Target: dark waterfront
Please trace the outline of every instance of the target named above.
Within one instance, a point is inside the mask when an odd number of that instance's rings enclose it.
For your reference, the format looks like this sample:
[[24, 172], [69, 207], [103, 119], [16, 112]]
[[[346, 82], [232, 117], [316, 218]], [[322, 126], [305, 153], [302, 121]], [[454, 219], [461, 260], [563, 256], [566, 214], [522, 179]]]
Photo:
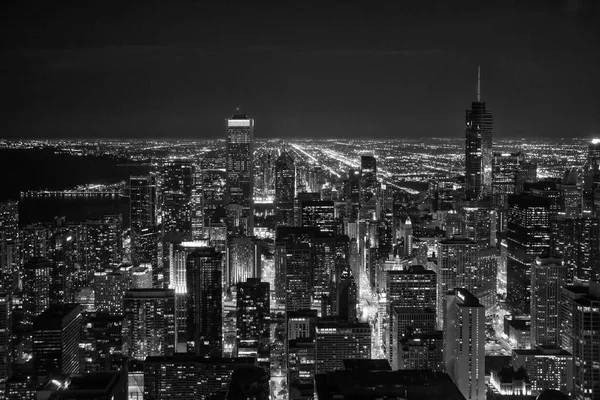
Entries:
[[119, 214], [120, 212], [123, 216], [124, 227], [129, 225], [129, 198], [118, 195], [103, 195], [49, 196], [29, 197], [24, 197], [19, 200], [19, 217], [21, 226], [25, 226], [29, 224], [42, 221], [47, 222], [53, 221], [55, 217], [65, 217], [66, 222], [83, 221], [90, 219], [100, 218], [104, 215]]

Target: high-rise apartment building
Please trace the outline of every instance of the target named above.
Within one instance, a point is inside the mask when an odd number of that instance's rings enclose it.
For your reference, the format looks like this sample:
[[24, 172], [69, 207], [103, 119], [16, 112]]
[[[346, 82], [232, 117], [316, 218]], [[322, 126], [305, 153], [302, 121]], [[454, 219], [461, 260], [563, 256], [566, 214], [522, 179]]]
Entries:
[[240, 224], [244, 225], [242, 232], [251, 236], [253, 232], [254, 204], [254, 120], [248, 117], [244, 114], [236, 114], [226, 120], [227, 135], [226, 152], [227, 185], [226, 198], [227, 204], [236, 204], [242, 207], [242, 214]]
[[471, 294], [467, 289], [456, 288], [446, 293], [446, 313], [444, 335], [444, 356], [446, 367], [446, 371], [451, 377], [465, 398], [476, 400], [484, 400], [486, 396], [485, 375], [485, 310], [476, 297]]

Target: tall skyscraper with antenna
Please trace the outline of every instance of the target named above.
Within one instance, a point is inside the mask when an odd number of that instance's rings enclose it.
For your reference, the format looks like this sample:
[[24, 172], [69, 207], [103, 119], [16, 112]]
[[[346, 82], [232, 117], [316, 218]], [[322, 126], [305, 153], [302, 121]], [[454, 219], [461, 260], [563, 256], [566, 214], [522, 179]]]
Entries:
[[227, 186], [226, 198], [227, 204], [235, 204], [242, 207], [242, 212], [240, 225], [245, 225], [245, 233], [251, 236], [253, 233], [254, 199], [253, 201], [254, 177], [254, 162], [253, 158], [254, 146], [254, 120], [241, 113], [238, 108], [236, 113], [230, 118], [226, 120], [227, 136], [227, 152], [226, 156]]
[[492, 195], [492, 163], [493, 155], [492, 150], [493, 128], [493, 120], [491, 110], [485, 108], [485, 102], [481, 101], [481, 90], [480, 68], [478, 68], [477, 101], [472, 103], [472, 108], [466, 111], [466, 155], [465, 159], [466, 175], [466, 198], [472, 200], [481, 199]]

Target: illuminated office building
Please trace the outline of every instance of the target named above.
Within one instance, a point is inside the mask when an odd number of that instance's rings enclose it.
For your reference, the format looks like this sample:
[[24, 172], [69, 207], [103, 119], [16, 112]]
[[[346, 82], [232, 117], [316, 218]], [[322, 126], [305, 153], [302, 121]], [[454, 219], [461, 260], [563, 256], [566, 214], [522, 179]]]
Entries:
[[366, 155], [362, 155], [361, 158], [360, 199], [360, 204], [366, 204], [374, 197], [376, 197], [379, 192], [379, 185], [377, 179], [377, 164], [374, 156]]
[[152, 265], [148, 263], [144, 263], [139, 265], [138, 267], [132, 267], [130, 271], [131, 275], [131, 282], [130, 287], [134, 289], [148, 289], [153, 287], [153, 270]]
[[568, 272], [569, 267], [563, 263], [563, 260], [559, 258], [538, 257], [532, 265], [531, 276], [531, 340], [532, 346], [537, 346], [541, 345], [550, 346], [559, 346], [561, 342], [560, 321], [562, 288], [567, 284]]
[[33, 357], [37, 376], [41, 377], [56, 374], [70, 374], [82, 372], [81, 360], [82, 356], [79, 344], [81, 340], [82, 322], [82, 307], [78, 304], [64, 304], [52, 306], [36, 317], [33, 322]]
[[36, 317], [46, 310], [50, 304], [50, 297], [51, 277], [52, 263], [47, 259], [35, 257], [29, 260], [23, 267], [24, 276], [23, 277], [23, 307], [26, 313], [32, 317]]
[[316, 325], [316, 373], [323, 373], [345, 368], [343, 362], [346, 359], [367, 359], [371, 358], [371, 330], [368, 323], [350, 323], [341, 321], [320, 319]]
[[516, 180], [517, 174], [521, 167], [525, 162], [525, 157], [522, 152], [508, 153], [493, 152], [492, 173], [492, 189], [495, 207], [504, 208], [507, 206], [508, 195], [516, 193]]
[[186, 267], [187, 323], [187, 344], [193, 344], [195, 354], [202, 356], [213, 356], [220, 357], [223, 351], [222, 336], [223, 323], [222, 314], [222, 253], [208, 247], [198, 247], [187, 256]]
[[94, 275], [94, 294], [95, 308], [97, 312], [104, 312], [113, 315], [121, 315], [123, 312], [123, 299], [125, 291], [130, 288], [129, 279], [125, 272], [119, 271], [97, 271]]
[[126, 359], [123, 354], [123, 325], [124, 317], [121, 315], [111, 315], [104, 313], [97, 313], [93, 316], [90, 316], [86, 321], [82, 343], [85, 343], [84, 349], [85, 355], [85, 372], [104, 372], [122, 370]]
[[300, 338], [314, 338], [315, 328], [317, 320], [317, 310], [304, 309], [302, 310], [291, 311], [287, 312], [287, 339], [292, 340]]
[[321, 232], [335, 234], [337, 233], [337, 225], [335, 217], [335, 209], [333, 201], [303, 201], [301, 210], [302, 222], [302, 227], [319, 227]]
[[137, 232], [143, 228], [148, 228], [156, 225], [156, 176], [152, 174], [145, 176], [130, 176], [130, 226], [133, 231]]
[[358, 169], [350, 169], [348, 172], [348, 183], [347, 198], [350, 204], [349, 205], [350, 209], [348, 213], [351, 220], [354, 221], [358, 218], [358, 212], [360, 208], [360, 195], [361, 171]]
[[547, 256], [550, 248], [550, 200], [542, 197], [527, 195], [510, 195], [509, 200], [507, 242], [508, 248], [507, 271], [507, 306], [517, 315], [526, 315], [530, 314], [531, 290], [531, 272], [532, 264], [537, 256]]
[[466, 201], [461, 204], [460, 211], [460, 215], [463, 225], [463, 235], [477, 244], [478, 250], [483, 250], [495, 245], [492, 241], [492, 225], [493, 207], [490, 199], [475, 201]]
[[123, 351], [126, 356], [138, 360], [143, 360], [149, 356], [170, 355], [174, 353], [176, 336], [175, 327], [175, 291], [168, 289], [132, 289], [125, 292], [124, 299]]
[[17, 289], [18, 285], [18, 268], [20, 260], [19, 215], [19, 205], [18, 201], [6, 201], [0, 203], [0, 290], [12, 291]]
[[512, 364], [513, 368], [524, 368], [531, 382], [531, 387], [532, 391], [541, 392], [548, 389], [558, 390], [566, 394], [571, 393], [573, 386], [573, 358], [572, 354], [565, 350], [555, 347], [547, 347], [544, 346], [533, 349], [514, 349], [512, 353]]
[[397, 360], [397, 365], [392, 369], [407, 370], [426, 370], [443, 372], [445, 368], [443, 357], [443, 331], [432, 331], [430, 332], [410, 335], [400, 341], [397, 349], [398, 355]]
[[190, 162], [182, 160], [169, 160], [160, 165], [159, 170], [159, 176], [158, 195], [160, 207], [161, 222], [161, 226], [163, 234], [173, 232], [191, 233], [191, 207], [193, 180], [193, 167]]
[[311, 298], [313, 274], [313, 260], [312, 256], [313, 252], [309, 244], [305, 243], [299, 243], [289, 242], [284, 245], [283, 251], [279, 252], [280, 262], [283, 266], [285, 281], [285, 300], [286, 312], [311, 308]]
[[205, 358], [190, 354], [178, 354], [165, 357], [152, 356], [147, 358], [144, 363], [144, 400], [165, 400], [175, 398], [187, 398], [203, 400], [220, 395], [224, 398], [229, 391], [233, 373], [236, 369], [252, 367], [256, 361], [251, 358]]
[[315, 390], [314, 381], [316, 358], [315, 337], [309, 338], [301, 338], [289, 340], [287, 352], [288, 358], [287, 362], [289, 394], [291, 400], [300, 400], [313, 399]]
[[444, 356], [446, 367], [446, 371], [451, 377], [465, 398], [477, 400], [484, 400], [486, 396], [485, 375], [485, 310], [477, 298], [466, 289], [456, 288], [446, 293], [446, 314], [444, 332]]
[[236, 114], [226, 120], [227, 133], [226, 154], [227, 181], [226, 200], [227, 204], [236, 204], [242, 206], [242, 218], [241, 225], [245, 225], [244, 231], [248, 234], [252, 234], [253, 230], [254, 206], [254, 160], [253, 156], [254, 150], [254, 120], [243, 114]]
[[590, 282], [588, 292], [583, 296], [573, 299], [573, 328], [572, 333], [573, 341], [574, 383], [573, 394], [575, 399], [585, 399], [596, 400], [600, 399], [600, 358], [600, 306], [600, 282]]
[[277, 159], [275, 163], [275, 206], [278, 224], [292, 226], [294, 225], [294, 201], [296, 189], [296, 167], [293, 159], [288, 152], [283, 151]]
[[565, 262], [573, 267], [573, 277], [568, 277], [570, 278], [585, 282], [592, 280], [600, 280], [600, 219], [593, 217], [584, 217], [586, 218], [568, 219], [558, 221], [558, 228], [557, 235], [560, 240], [558, 251], [562, 254]]
[[443, 329], [445, 322], [444, 323], [446, 304], [446, 293], [456, 287], [463, 288], [472, 292], [476, 291], [480, 278], [478, 275], [478, 249], [476, 243], [467, 239], [463, 236], [455, 236], [451, 239], [446, 239], [439, 242], [438, 247], [437, 280], [437, 305], [435, 308], [438, 314], [437, 323], [439, 329]]
[[479, 69], [478, 71], [477, 101], [472, 103], [472, 108], [466, 111], [466, 155], [465, 159], [466, 171], [466, 198], [472, 200], [482, 199], [492, 194], [492, 160], [493, 120], [491, 111], [486, 108], [485, 102], [481, 102], [480, 89]]
[[236, 311], [237, 327], [236, 344], [237, 355], [241, 357], [253, 357], [257, 359], [259, 365], [264, 366], [267, 372], [269, 371], [269, 364], [270, 316], [270, 286], [268, 282], [262, 282], [256, 278], [250, 278], [238, 285]]
[[588, 151], [587, 158], [584, 170], [584, 180], [585, 188], [589, 190], [595, 188], [600, 181], [600, 139], [593, 139], [588, 145]]
[[388, 323], [388, 333], [386, 351], [388, 361], [392, 365], [396, 356], [395, 351], [397, 347], [397, 337], [394, 337], [395, 328], [393, 315], [395, 309], [436, 309], [436, 290], [437, 280], [435, 271], [425, 269], [423, 266], [415, 265], [406, 270], [399, 270], [387, 271], [386, 288], [387, 308], [385, 315], [380, 315], [380, 318], [386, 318]]
[[254, 237], [234, 237], [229, 240], [227, 245], [226, 262], [227, 267], [226, 276], [226, 281], [228, 286], [232, 286], [244, 282], [250, 278], [261, 278], [261, 243]]
[[13, 326], [12, 313], [12, 301], [10, 293], [1, 292], [0, 295], [0, 390], [4, 390], [7, 379], [12, 376], [12, 364], [14, 359], [12, 330]]
[[226, 197], [227, 179], [227, 174], [225, 169], [202, 169], [202, 197], [204, 217], [205, 222], [212, 217], [216, 209], [220, 207], [224, 207], [226, 204], [225, 195]]
[[49, 256], [50, 244], [50, 230], [43, 224], [38, 223], [34, 224], [31, 224], [25, 227], [21, 231], [21, 240], [22, 258], [23, 262], [27, 262], [30, 258], [37, 257], [42, 257], [46, 258]]

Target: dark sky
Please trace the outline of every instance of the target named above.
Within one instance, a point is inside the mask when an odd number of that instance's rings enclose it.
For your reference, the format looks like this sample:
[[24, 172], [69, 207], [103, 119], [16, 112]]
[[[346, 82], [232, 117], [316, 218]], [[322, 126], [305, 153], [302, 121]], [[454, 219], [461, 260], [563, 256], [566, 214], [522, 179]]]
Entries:
[[494, 114], [496, 137], [563, 137], [600, 135], [600, 27], [599, 8], [596, 0], [434, 1], [399, 1], [400, 5], [384, 6], [374, 2], [328, 6], [307, 2], [279, 2], [279, 6], [213, 1], [222, 5], [207, 5], [208, 1], [109, 1], [74, 1], [67, 3], [19, 1], [1, 11], [2, 52], [0, 57], [1, 137], [184, 137], [211, 138], [224, 136], [224, 119], [238, 106], [255, 118], [257, 137], [367, 137], [464, 136], [464, 111], [475, 98], [477, 64], [482, 66], [482, 95]]

